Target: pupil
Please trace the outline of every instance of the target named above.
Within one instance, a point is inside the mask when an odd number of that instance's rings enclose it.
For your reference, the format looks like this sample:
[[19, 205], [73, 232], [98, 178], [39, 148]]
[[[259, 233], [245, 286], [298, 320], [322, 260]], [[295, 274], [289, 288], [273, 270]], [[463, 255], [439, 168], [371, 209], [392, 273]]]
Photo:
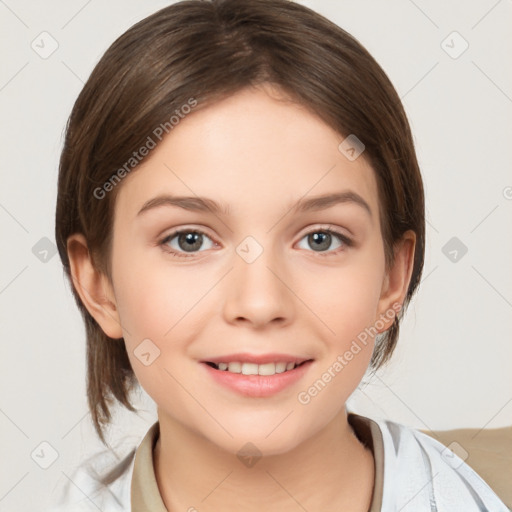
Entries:
[[202, 235], [199, 233], [189, 233], [185, 234], [181, 234], [179, 237], [178, 242], [181, 249], [188, 252], [192, 252], [195, 250], [200, 248], [202, 244]]
[[309, 235], [309, 242], [314, 250], [325, 250], [329, 248], [331, 241], [331, 235], [328, 233], [314, 233]]

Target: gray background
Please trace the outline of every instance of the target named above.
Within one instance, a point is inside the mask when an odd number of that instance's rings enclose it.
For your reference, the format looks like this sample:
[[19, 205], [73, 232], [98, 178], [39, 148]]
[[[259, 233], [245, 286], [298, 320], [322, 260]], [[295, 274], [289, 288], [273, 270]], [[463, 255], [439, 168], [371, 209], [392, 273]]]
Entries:
[[[444, 429], [460, 427], [493, 428], [512, 424], [512, 265], [512, 143], [512, 77], [510, 60], [512, 8], [511, 0], [459, 2], [398, 0], [384, 1], [302, 1], [347, 30], [362, 42], [387, 72], [401, 96], [410, 119], [426, 187], [428, 229], [426, 265], [420, 291], [406, 316], [399, 345], [391, 364], [353, 394], [349, 406], [358, 413], [390, 419], [421, 429]], [[83, 458], [100, 447], [91, 427], [85, 399], [84, 329], [54, 248], [53, 235], [58, 160], [65, 123], [75, 100], [91, 70], [112, 41], [134, 23], [169, 3], [162, 1], [0, 1], [0, 43], [4, 51], [0, 62], [1, 156], [0, 221], [2, 232], [2, 263], [0, 267], [0, 306], [2, 341], [0, 418], [1, 446], [0, 511], [43, 509]], [[143, 393], [139, 399], [143, 411], [137, 416], [119, 412], [109, 435], [112, 442], [127, 434], [135, 444], [155, 419], [153, 406]]]

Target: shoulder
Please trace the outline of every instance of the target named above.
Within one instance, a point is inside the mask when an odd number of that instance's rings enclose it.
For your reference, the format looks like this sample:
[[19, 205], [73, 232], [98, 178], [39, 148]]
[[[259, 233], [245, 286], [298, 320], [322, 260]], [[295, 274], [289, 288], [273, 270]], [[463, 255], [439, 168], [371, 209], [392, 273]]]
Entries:
[[122, 456], [112, 450], [107, 449], [95, 454], [78, 467], [69, 475], [65, 475], [65, 483], [58, 503], [52, 508], [46, 510], [45, 512], [85, 512], [102, 510], [111, 512], [124, 511], [130, 510], [130, 490], [136, 446], [125, 447]]
[[479, 511], [508, 512], [509, 510], [481, 477], [455, 453], [435, 439], [417, 430], [389, 420], [371, 420], [377, 425], [381, 435], [384, 448], [384, 477], [383, 510], [389, 510], [384, 505], [388, 503], [393, 511], [396, 506], [403, 512], [425, 510], [447, 511], [462, 510], [466, 512]]

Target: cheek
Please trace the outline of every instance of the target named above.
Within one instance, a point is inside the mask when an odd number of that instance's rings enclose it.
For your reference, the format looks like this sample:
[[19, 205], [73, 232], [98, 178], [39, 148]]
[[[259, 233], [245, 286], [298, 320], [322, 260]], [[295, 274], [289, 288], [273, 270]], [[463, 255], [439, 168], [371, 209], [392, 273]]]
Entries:
[[355, 253], [349, 264], [336, 267], [324, 268], [314, 272], [305, 268], [301, 269], [299, 295], [309, 310], [319, 319], [326, 329], [329, 338], [336, 349], [340, 350], [361, 332], [375, 322], [381, 293], [384, 271], [384, 263], [376, 254], [369, 250], [364, 252]]
[[324, 351], [311, 378], [300, 391], [296, 398], [311, 428], [319, 428], [339, 412], [340, 404], [344, 404], [360, 383], [369, 365], [373, 352], [375, 337], [372, 327], [375, 321], [379, 301], [382, 278], [381, 268], [374, 258], [365, 259], [361, 258], [359, 264], [331, 270], [315, 281], [314, 287], [304, 285], [303, 292], [308, 298], [308, 305], [319, 317], [323, 326], [322, 331], [326, 333], [323, 337]]
[[140, 343], [140, 338], [160, 339], [186, 314], [192, 303], [200, 298], [200, 290], [193, 273], [187, 272], [171, 272], [171, 265], [162, 257], [150, 259], [144, 251], [131, 250], [129, 254], [125, 251], [118, 250], [118, 258], [113, 260], [115, 265], [117, 278], [114, 282], [119, 313], [123, 327], [127, 334], [124, 340], [132, 344]]
[[137, 255], [135, 251], [128, 257], [120, 257], [116, 260], [117, 280], [114, 284], [119, 315], [123, 329], [125, 344], [132, 368], [139, 383], [158, 405], [170, 401], [179, 403], [180, 392], [168, 371], [174, 374], [173, 366], [169, 362], [169, 356], [178, 351], [187, 338], [177, 335], [186, 323], [186, 308], [190, 309], [190, 301], [186, 293], [194, 295], [187, 286], [187, 278], [181, 273], [175, 272], [171, 275], [160, 265], [149, 264]]
[[[205, 308], [212, 307], [207, 296], [210, 288], [217, 278], [208, 267], [201, 271], [191, 267], [178, 271], [164, 257], [148, 258], [147, 254], [133, 250], [129, 254], [125, 251], [118, 250], [118, 257], [113, 260], [116, 272], [113, 277], [118, 311], [123, 330], [126, 347], [133, 369], [140, 383], [149, 394], [155, 397], [160, 389], [169, 389], [169, 375], [164, 369], [175, 369], [175, 354], [183, 354], [191, 340], [199, 336], [207, 316]], [[155, 364], [144, 365], [138, 357], [142, 353], [150, 353], [150, 360], [158, 353]]]

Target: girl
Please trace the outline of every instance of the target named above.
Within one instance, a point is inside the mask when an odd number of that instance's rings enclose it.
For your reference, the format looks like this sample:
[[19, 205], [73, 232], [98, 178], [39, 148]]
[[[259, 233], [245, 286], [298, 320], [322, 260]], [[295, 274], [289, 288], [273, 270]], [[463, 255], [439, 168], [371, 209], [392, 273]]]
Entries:
[[171, 5], [133, 26], [109, 48], [90, 76], [70, 115], [60, 167], [56, 219], [56, 236], [59, 253], [86, 325], [88, 357], [88, 401], [101, 440], [115, 400], [133, 411], [129, 394], [140, 384], [157, 404], [158, 419], [141, 442], [125, 459], [108, 468], [103, 454], [74, 474], [62, 510], [202, 511], [403, 511], [506, 510], [505, 506], [473, 470], [438, 442], [417, 431], [389, 421], [377, 421], [347, 411], [345, 403], [368, 369], [375, 371], [390, 358], [398, 338], [400, 320], [419, 283], [423, 266], [425, 235], [423, 186], [409, 127], [401, 102], [385, 73], [363, 47], [345, 31], [305, 7], [286, 0], [190, 0]]

